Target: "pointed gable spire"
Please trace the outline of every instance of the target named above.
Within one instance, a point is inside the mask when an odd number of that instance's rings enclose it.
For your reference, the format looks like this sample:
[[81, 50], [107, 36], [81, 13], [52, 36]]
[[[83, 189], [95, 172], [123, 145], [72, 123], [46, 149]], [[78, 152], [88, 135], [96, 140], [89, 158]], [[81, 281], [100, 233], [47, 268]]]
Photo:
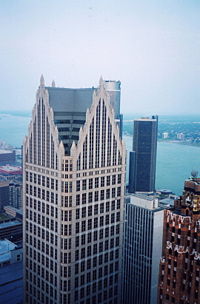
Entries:
[[104, 88], [104, 81], [102, 76], [101, 75], [99, 82], [99, 88]]
[[45, 81], [44, 80], [43, 73], [40, 78], [40, 87], [44, 87], [45, 85]]

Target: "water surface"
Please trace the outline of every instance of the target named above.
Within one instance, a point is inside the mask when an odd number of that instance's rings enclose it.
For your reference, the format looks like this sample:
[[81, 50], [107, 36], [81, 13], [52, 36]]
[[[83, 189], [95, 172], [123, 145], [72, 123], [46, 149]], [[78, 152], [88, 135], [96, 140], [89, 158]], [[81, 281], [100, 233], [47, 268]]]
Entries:
[[[156, 188], [159, 189], [163, 188], [171, 190], [178, 195], [182, 193], [183, 186], [184, 180], [188, 178], [192, 170], [196, 170], [200, 172], [200, 147], [179, 144], [175, 143], [165, 142], [158, 142], [157, 157], [156, 184]], [[17, 112], [1, 113], [0, 111], [0, 141], [4, 141], [9, 144], [15, 147], [19, 147], [22, 145], [24, 137], [27, 134], [29, 121], [30, 123], [31, 116], [30, 112]], [[130, 151], [132, 148], [132, 136], [123, 136], [126, 143], [127, 150]]]

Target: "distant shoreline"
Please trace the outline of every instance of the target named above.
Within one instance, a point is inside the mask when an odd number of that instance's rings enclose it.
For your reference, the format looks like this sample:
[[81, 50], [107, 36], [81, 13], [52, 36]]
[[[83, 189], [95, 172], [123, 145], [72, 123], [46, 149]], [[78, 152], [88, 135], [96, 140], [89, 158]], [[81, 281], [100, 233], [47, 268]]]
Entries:
[[176, 144], [185, 145], [191, 146], [200, 147], [200, 143], [191, 143], [182, 141], [174, 140], [166, 140], [158, 139], [159, 142], [163, 142], [175, 144], [174, 143]]
[[[167, 143], [178, 144], [188, 146], [199, 147], [200, 149], [200, 143], [191, 143], [182, 141], [174, 140], [168, 140], [158, 139], [158, 142]], [[123, 134], [123, 136], [133, 137], [131, 136], [133, 135], [127, 134]]]

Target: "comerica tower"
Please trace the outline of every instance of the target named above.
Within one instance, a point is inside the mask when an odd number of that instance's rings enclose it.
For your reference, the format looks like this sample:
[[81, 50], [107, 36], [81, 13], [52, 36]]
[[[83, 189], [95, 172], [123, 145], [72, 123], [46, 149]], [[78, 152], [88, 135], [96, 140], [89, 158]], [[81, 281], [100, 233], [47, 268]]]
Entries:
[[43, 77], [41, 77], [40, 84], [36, 97], [36, 103], [34, 107], [27, 137], [24, 142], [24, 192], [24, 303], [62, 304], [83, 303], [120, 303], [121, 263], [125, 170], [125, 148], [121, 138], [122, 117], [120, 113], [120, 82], [114, 81], [105, 81], [101, 78], [98, 88], [75, 89], [57, 88], [54, 81], [51, 88], [45, 86]]
[[158, 117], [159, 116], [152, 116], [152, 118], [143, 118], [134, 120], [134, 126], [133, 147], [133, 151], [130, 152], [129, 182], [129, 193], [140, 192], [155, 192], [156, 163], [157, 143]]

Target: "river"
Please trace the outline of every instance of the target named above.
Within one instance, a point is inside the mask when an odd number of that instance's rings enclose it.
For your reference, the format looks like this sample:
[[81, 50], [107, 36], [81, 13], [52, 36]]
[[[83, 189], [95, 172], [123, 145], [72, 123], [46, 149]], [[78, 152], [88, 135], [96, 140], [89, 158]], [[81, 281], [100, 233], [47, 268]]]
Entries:
[[[175, 143], [167, 142], [158, 142], [157, 155], [156, 185], [156, 189], [170, 189], [179, 196], [182, 192], [184, 180], [190, 177], [191, 170], [196, 170], [200, 172], [200, 147], [179, 144]], [[27, 134], [28, 126], [29, 122], [31, 118], [29, 113], [21, 113], [15, 112], [13, 113], [0, 113], [0, 141], [4, 141], [11, 145], [15, 147], [20, 147], [23, 141], [25, 134]], [[132, 146], [132, 136], [124, 136], [125, 143], [128, 151], [130, 151]]]

